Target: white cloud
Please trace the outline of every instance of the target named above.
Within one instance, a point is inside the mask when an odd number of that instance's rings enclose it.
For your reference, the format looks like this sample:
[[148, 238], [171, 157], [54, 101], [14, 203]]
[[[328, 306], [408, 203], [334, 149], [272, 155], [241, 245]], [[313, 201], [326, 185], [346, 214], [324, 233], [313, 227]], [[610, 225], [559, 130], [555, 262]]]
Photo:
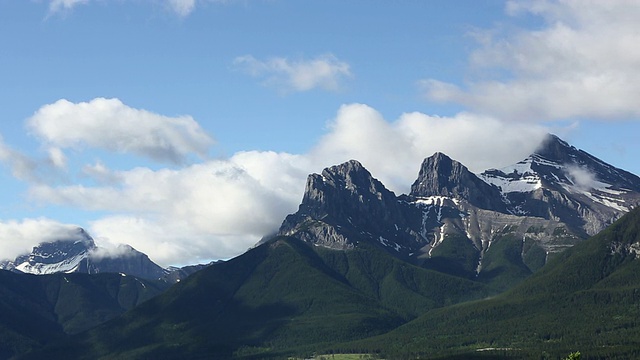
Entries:
[[[510, 1], [507, 5], [507, 12], [512, 16], [531, 15], [543, 18], [543, 27], [534, 30], [505, 28], [478, 34], [481, 47], [470, 56], [470, 64], [478, 76], [476, 81], [471, 81], [463, 88], [431, 78], [422, 82], [428, 98], [435, 101], [445, 101], [463, 104], [475, 110], [512, 120], [527, 120], [531, 121], [576, 118], [587, 118], [609, 120], [636, 118], [640, 115], [640, 105], [635, 96], [640, 90], [640, 30], [640, 2], [624, 0], [597, 1], [566, 0], [562, 1]], [[487, 81], [486, 72], [490, 75]]]
[[572, 180], [575, 185], [581, 189], [587, 191], [592, 189], [598, 186], [598, 182], [596, 178], [596, 175], [591, 172], [588, 168], [579, 166], [567, 166], [567, 173], [568, 177]]
[[334, 91], [339, 90], [343, 81], [353, 76], [348, 63], [341, 61], [332, 54], [327, 54], [308, 60], [304, 59], [296, 60], [292, 60], [281, 57], [274, 57], [263, 61], [257, 59], [250, 55], [238, 57], [234, 60], [234, 65], [240, 69], [245, 71], [252, 76], [264, 79], [264, 84], [275, 87], [280, 90], [285, 92], [296, 91], [307, 91], [316, 88], [321, 88], [325, 90]]
[[118, 214], [93, 221], [90, 231], [96, 238], [112, 243], [127, 243], [164, 265], [185, 263], [197, 259], [224, 258], [239, 254], [255, 243], [259, 238], [277, 229], [286, 214], [294, 211], [301, 198], [306, 177], [310, 171], [303, 156], [269, 152], [242, 152], [225, 161], [210, 161], [176, 170], [163, 169], [155, 171], [147, 168], [138, 168], [127, 171], [109, 171], [100, 163], [85, 169], [86, 174], [94, 174], [101, 179], [109, 179], [100, 186], [51, 186], [42, 184], [33, 186], [30, 191], [31, 198], [46, 204], [58, 204], [90, 210], [108, 211]]
[[21, 221], [12, 220], [6, 221], [0, 221], [0, 259], [13, 259], [20, 255], [30, 252], [32, 248], [42, 242], [54, 241], [62, 239], [75, 240], [83, 239], [77, 225], [63, 224], [50, 219], [42, 218], [37, 219], [25, 219]]
[[341, 106], [336, 118], [330, 125], [330, 132], [322, 138], [311, 154], [317, 164], [321, 158], [325, 166], [351, 159], [357, 159], [387, 186], [397, 192], [407, 192], [412, 182], [416, 179], [422, 160], [436, 152], [442, 152], [477, 172], [493, 167], [502, 167], [521, 160], [534, 151], [547, 133], [544, 128], [528, 124], [504, 123], [494, 118], [466, 113], [462, 113], [452, 117], [438, 117], [416, 112], [403, 114], [399, 119], [390, 122], [374, 109], [366, 105], [353, 104]]
[[92, 178], [98, 185], [88, 186], [83, 184], [59, 186], [36, 184], [30, 188], [30, 198], [44, 204], [56, 204], [92, 211], [106, 211], [112, 215], [93, 220], [89, 230], [99, 244], [126, 243], [147, 254], [162, 265], [179, 264], [238, 255], [266, 235], [277, 229], [287, 214], [294, 212], [301, 200], [307, 175], [350, 159], [358, 159], [379, 179], [397, 193], [407, 192], [416, 178], [422, 160], [437, 151], [442, 151], [474, 170], [483, 170], [488, 167], [499, 167], [521, 160], [535, 149], [545, 132], [542, 128], [520, 124], [504, 124], [492, 118], [463, 114], [450, 118], [430, 116], [420, 113], [404, 114], [394, 121], [389, 121], [373, 108], [360, 104], [342, 105], [326, 133], [310, 153], [297, 155], [284, 153], [250, 151], [240, 152], [225, 160], [211, 160], [175, 169], [154, 170], [142, 167], [124, 171], [113, 171], [101, 162], [83, 167], [83, 174]]
[[78, 5], [87, 4], [90, 0], [51, 0], [49, 7], [49, 13], [51, 14], [63, 11], [67, 11], [70, 10]]
[[[182, 18], [189, 16], [196, 8], [197, 3], [217, 3], [222, 4], [231, 2], [234, 0], [199, 0], [201, 1], [193, 0], [163, 0], [165, 5], [169, 11]], [[51, 0], [49, 4], [49, 14], [51, 15], [63, 12], [70, 11], [79, 5], [85, 4], [89, 4], [90, 0]], [[107, 4], [111, 1], [103, 1], [104, 4]], [[95, 0], [91, 0], [92, 2], [96, 2]]]
[[196, 4], [196, 0], [167, 0], [169, 6], [177, 15], [181, 17], [185, 17], [189, 15], [195, 8]]
[[191, 116], [167, 117], [144, 110], [128, 107], [117, 99], [96, 98], [88, 102], [73, 103], [63, 99], [40, 108], [27, 122], [30, 130], [53, 148], [57, 148], [54, 161], [62, 160], [60, 148], [71, 148], [94, 147], [122, 153], [132, 153], [160, 161], [179, 163], [184, 162], [189, 154], [195, 153], [205, 158], [213, 140]]

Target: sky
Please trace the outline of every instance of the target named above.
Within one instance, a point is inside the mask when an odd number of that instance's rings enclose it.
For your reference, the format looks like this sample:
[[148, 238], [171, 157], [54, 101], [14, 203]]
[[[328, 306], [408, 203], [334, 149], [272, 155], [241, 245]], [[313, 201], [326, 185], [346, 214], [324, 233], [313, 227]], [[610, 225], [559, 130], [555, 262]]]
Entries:
[[528, 156], [549, 132], [615, 166], [640, 175], [640, 100], [640, 1], [628, 0], [496, 1], [261, 0], [0, 0], [0, 258], [13, 258], [42, 242], [72, 236], [77, 226], [86, 229], [99, 246], [114, 250], [117, 244], [128, 243], [162, 266], [191, 264], [235, 257], [278, 228], [286, 215], [297, 211], [308, 175], [351, 159], [357, 160], [396, 194], [406, 193], [417, 176], [422, 160], [439, 150], [477, 172], [510, 165]]

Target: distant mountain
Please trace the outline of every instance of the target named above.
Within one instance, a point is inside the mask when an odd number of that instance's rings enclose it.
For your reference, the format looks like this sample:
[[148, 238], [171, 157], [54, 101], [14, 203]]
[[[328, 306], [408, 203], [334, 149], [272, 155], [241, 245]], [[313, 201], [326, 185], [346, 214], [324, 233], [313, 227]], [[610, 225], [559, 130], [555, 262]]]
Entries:
[[173, 267], [165, 269], [156, 264], [145, 254], [127, 245], [121, 245], [110, 253], [96, 246], [94, 241], [83, 229], [77, 228], [77, 234], [70, 239], [59, 239], [54, 241], [42, 243], [32, 249], [32, 253], [21, 255], [13, 260], [5, 260], [0, 263], [0, 269], [21, 273], [34, 274], [38, 275], [60, 273], [84, 273], [88, 274], [107, 273], [120, 273], [151, 280], [163, 279], [172, 283], [179, 281], [194, 272], [206, 265], [178, 268]]
[[455, 358], [481, 358], [480, 354], [497, 359], [558, 358], [579, 350], [586, 359], [625, 359], [640, 358], [640, 221], [640, 208], [636, 208], [602, 232], [561, 254], [539, 272], [511, 290], [491, 299], [467, 303], [426, 313], [417, 319], [382, 336], [358, 343], [346, 344], [345, 348], [363, 348], [378, 349], [391, 358], [443, 358], [447, 355], [457, 354]]
[[6, 359], [65, 337], [65, 334], [75, 334], [93, 327], [115, 317], [164, 291], [169, 284], [162, 282], [153, 282], [119, 274], [61, 274], [43, 275], [19, 274], [0, 270], [0, 359]]

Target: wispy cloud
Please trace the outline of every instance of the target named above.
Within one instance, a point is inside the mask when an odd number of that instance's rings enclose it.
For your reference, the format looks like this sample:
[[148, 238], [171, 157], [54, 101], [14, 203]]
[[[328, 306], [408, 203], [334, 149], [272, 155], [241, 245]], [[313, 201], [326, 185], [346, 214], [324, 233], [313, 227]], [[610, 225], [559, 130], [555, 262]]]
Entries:
[[89, 0], [51, 0], [49, 7], [49, 13], [52, 14], [64, 11], [68, 11], [77, 6], [83, 4], [89, 3]]
[[640, 43], [640, 3], [626, 0], [596, 1], [567, 1], [508, 1], [506, 9], [508, 14], [514, 16], [530, 15], [543, 19], [542, 27], [531, 30], [527, 29], [499, 28], [474, 34], [479, 40], [479, 47], [471, 56], [469, 60], [472, 71], [477, 76], [463, 87], [433, 79], [426, 79], [421, 82], [427, 98], [434, 101], [459, 103], [477, 111], [516, 121], [521, 120], [540, 121], [575, 118], [587, 118], [605, 120], [616, 120], [640, 117], [640, 105], [635, 96], [640, 90], [640, 51], [636, 44]]
[[169, 6], [178, 16], [182, 17], [186, 17], [194, 11], [196, 4], [196, 0], [167, 0]]
[[178, 163], [184, 162], [189, 154], [197, 154], [204, 158], [214, 141], [191, 116], [172, 117], [164, 116], [140, 109], [131, 108], [117, 99], [96, 98], [88, 102], [73, 103], [66, 100], [61, 100], [41, 107], [27, 122], [28, 128], [48, 145], [53, 147], [51, 155], [55, 163], [63, 165], [64, 159], [60, 148], [71, 148], [94, 147], [122, 153], [132, 153], [158, 161]]
[[5, 143], [1, 135], [0, 138], [0, 162], [8, 166], [11, 170], [13, 176], [20, 180], [32, 183], [54, 183], [64, 178], [66, 167], [66, 158], [59, 149], [53, 148], [49, 149], [47, 156], [36, 159], [26, 155], [18, 150], [14, 149]]
[[282, 57], [273, 57], [266, 60], [259, 60], [250, 55], [237, 57], [233, 62], [236, 67], [254, 77], [261, 79], [265, 85], [274, 87], [283, 92], [300, 91], [306, 91], [318, 88], [330, 91], [336, 91], [340, 89], [344, 81], [353, 76], [349, 64], [340, 60], [332, 54], [328, 54], [309, 59], [301, 59], [293, 60]]
[[[198, 3], [215, 3], [224, 4], [233, 2], [235, 0], [162, 0], [167, 9], [179, 17], [184, 18], [188, 17], [196, 8]], [[88, 4], [91, 2], [96, 2], [96, 0], [50, 0], [49, 5], [49, 15], [66, 12], [70, 11], [79, 5]], [[103, 3], [108, 3], [110, 2], [104, 1]]]

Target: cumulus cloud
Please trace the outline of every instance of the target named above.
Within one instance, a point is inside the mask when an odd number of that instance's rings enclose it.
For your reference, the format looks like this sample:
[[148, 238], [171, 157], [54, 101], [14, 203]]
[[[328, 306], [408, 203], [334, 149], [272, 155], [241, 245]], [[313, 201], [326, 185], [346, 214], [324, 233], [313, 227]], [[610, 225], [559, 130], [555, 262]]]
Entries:
[[99, 148], [122, 153], [132, 153], [159, 161], [177, 163], [183, 163], [189, 154], [197, 154], [204, 158], [214, 141], [191, 116], [170, 117], [161, 115], [144, 110], [132, 108], [124, 104], [118, 99], [97, 98], [87, 102], [74, 103], [63, 99], [41, 107], [27, 122], [28, 128], [54, 150], [52, 159], [59, 163], [63, 159], [60, 148], [80, 148], [84, 146]]
[[348, 63], [341, 61], [332, 54], [326, 54], [309, 60], [305, 59], [293, 60], [281, 57], [275, 57], [264, 60], [259, 60], [250, 55], [238, 57], [234, 60], [234, 65], [254, 77], [263, 79], [263, 83], [268, 86], [272, 86], [284, 92], [297, 91], [306, 91], [318, 88], [331, 91], [339, 90], [344, 80], [353, 76]]
[[405, 193], [416, 178], [422, 160], [437, 151], [442, 151], [477, 171], [492, 167], [500, 167], [521, 160], [534, 150], [545, 134], [544, 129], [524, 124], [506, 124], [492, 118], [463, 113], [451, 118], [415, 113], [407, 113], [394, 120], [387, 120], [375, 109], [363, 104], [342, 105], [325, 134], [308, 154], [296, 154], [256, 151], [238, 152], [228, 159], [206, 161], [174, 169], [151, 169], [141, 167], [124, 171], [111, 170], [101, 162], [83, 167], [83, 175], [94, 179], [93, 184], [64, 185], [34, 184], [29, 191], [31, 199], [44, 204], [54, 204], [111, 214], [91, 222], [89, 230], [98, 243], [109, 244], [126, 243], [143, 252], [162, 265], [178, 264], [230, 257], [240, 254], [264, 236], [276, 230], [286, 215], [295, 211], [302, 197], [307, 174], [352, 159], [358, 159], [379, 179], [397, 193]]
[[45, 218], [39, 218], [37, 219], [26, 219], [19, 221], [14, 220], [4, 221], [0, 221], [0, 259], [13, 259], [18, 256], [30, 252], [33, 247], [41, 243], [63, 239], [74, 240], [79, 240], [83, 239], [83, 235], [78, 231], [78, 225], [64, 224]]
[[338, 112], [337, 116], [330, 124], [330, 132], [321, 139], [310, 155], [314, 162], [337, 163], [353, 158], [358, 160], [386, 185], [396, 192], [407, 192], [412, 182], [416, 179], [422, 160], [436, 152], [442, 152], [466, 165], [470, 170], [478, 172], [494, 167], [501, 167], [520, 161], [534, 151], [548, 132], [542, 127], [528, 124], [506, 123], [491, 117], [477, 115], [469, 113], [461, 113], [453, 117], [439, 117], [417, 112], [402, 114], [396, 121], [388, 121], [376, 110], [364, 104], [343, 105]]
[[89, 168], [102, 179], [110, 179], [99, 186], [53, 186], [42, 184], [33, 186], [30, 191], [31, 198], [46, 204], [57, 204], [81, 208], [87, 210], [113, 212], [119, 214], [94, 221], [89, 229], [92, 234], [108, 243], [127, 243], [149, 255], [153, 260], [166, 264], [185, 263], [194, 259], [211, 259], [224, 258], [241, 253], [263, 236], [275, 230], [286, 214], [295, 211], [304, 189], [304, 182], [309, 171], [308, 163], [303, 156], [270, 152], [241, 152], [227, 160], [210, 161], [185, 167], [178, 170], [138, 168], [127, 171], [110, 171], [100, 163]]
[[427, 79], [420, 82], [430, 100], [463, 104], [477, 111], [513, 120], [552, 120], [574, 118], [586, 118], [612, 120], [634, 118], [640, 116], [640, 105], [635, 96], [640, 90], [640, 51], [636, 45], [640, 42], [640, 3], [623, 0], [600, 1], [564, 0], [560, 1], [511, 1], [507, 3], [507, 14], [514, 16], [533, 15], [543, 20], [542, 27], [534, 30], [505, 28], [475, 34], [480, 41], [480, 47], [470, 56], [470, 66], [478, 76], [463, 87], [432, 79]]

